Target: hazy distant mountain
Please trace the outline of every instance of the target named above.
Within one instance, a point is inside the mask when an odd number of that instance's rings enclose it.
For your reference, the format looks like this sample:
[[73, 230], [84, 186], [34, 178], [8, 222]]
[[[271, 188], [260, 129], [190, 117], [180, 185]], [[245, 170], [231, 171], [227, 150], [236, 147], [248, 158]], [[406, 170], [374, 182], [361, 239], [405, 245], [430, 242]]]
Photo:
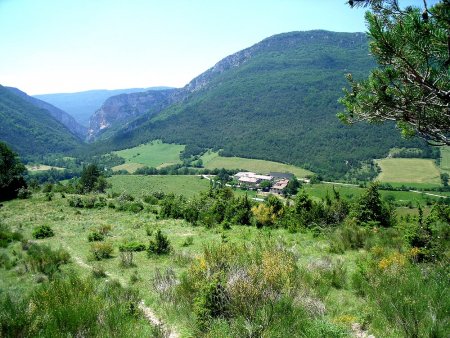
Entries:
[[89, 138], [92, 140], [100, 136], [106, 138], [110, 136], [116, 131], [123, 127], [126, 123], [146, 113], [146, 116], [152, 116], [157, 114], [174, 102], [178, 102], [181, 98], [179, 89], [168, 89], [164, 90], [150, 90], [143, 92], [117, 95], [109, 98], [105, 101], [101, 108], [96, 111], [90, 118], [89, 131]]
[[161, 89], [167, 89], [170, 87], [153, 87], [151, 88], [135, 88], [111, 90], [93, 90], [71, 93], [59, 93], [49, 94], [33, 95], [37, 98], [50, 103], [72, 115], [79, 123], [86, 127], [89, 127], [89, 120], [92, 114], [101, 107], [105, 100], [112, 96], [127, 93], [142, 92], [146, 90], [152, 89], [156, 90]]
[[4, 141], [8, 144], [23, 157], [34, 157], [45, 154], [52, 153], [69, 151], [81, 144], [80, 140], [64, 126], [61, 122], [54, 118], [48, 110], [38, 107], [24, 98], [22, 94], [0, 85], [0, 140]]
[[342, 88], [346, 86], [345, 73], [353, 73], [356, 79], [365, 77], [374, 65], [373, 59], [369, 56], [367, 39], [365, 33], [339, 33], [324, 31], [309, 31], [280, 34], [270, 37], [251, 47], [227, 57], [178, 91], [178, 102], [172, 104], [157, 114], [150, 112], [129, 123], [120, 131], [106, 141], [95, 144], [96, 149], [117, 149], [136, 145], [154, 139], [183, 144], [197, 148], [209, 148], [222, 149], [222, 155], [267, 159], [296, 164], [333, 177], [339, 177], [363, 160], [383, 157], [393, 146], [423, 145], [417, 141], [413, 142], [402, 140], [392, 124], [377, 126], [359, 125], [350, 127], [342, 124], [335, 116], [342, 108], [337, 101], [342, 94]]
[[87, 128], [81, 125], [70, 115], [64, 111], [48, 103], [41, 100], [28, 95], [16, 88], [12, 87], [4, 87], [6, 88], [23, 99], [37, 107], [45, 109], [50, 112], [53, 117], [67, 127], [68, 129], [82, 140], [86, 139], [87, 133]]

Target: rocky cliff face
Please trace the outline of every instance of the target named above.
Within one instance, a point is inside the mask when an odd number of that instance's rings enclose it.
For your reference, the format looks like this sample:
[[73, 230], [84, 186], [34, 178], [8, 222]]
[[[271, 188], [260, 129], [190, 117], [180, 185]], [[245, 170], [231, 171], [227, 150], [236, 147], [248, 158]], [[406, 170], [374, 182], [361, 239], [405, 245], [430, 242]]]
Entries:
[[39, 108], [47, 110], [53, 117], [64, 125], [71, 132], [81, 140], [85, 139], [87, 135], [87, 128], [77, 123], [75, 119], [70, 115], [64, 111], [44, 101], [35, 98], [30, 96], [16, 88], [12, 87], [5, 87], [11, 92], [16, 95], [20, 97], [26, 101]]
[[89, 125], [88, 138], [92, 140], [109, 128], [118, 124], [124, 124], [140, 116], [145, 113], [148, 113], [152, 116], [158, 113], [171, 104], [178, 100], [179, 89], [168, 89], [166, 90], [151, 90], [144, 92], [116, 95], [107, 99], [101, 107], [91, 116]]

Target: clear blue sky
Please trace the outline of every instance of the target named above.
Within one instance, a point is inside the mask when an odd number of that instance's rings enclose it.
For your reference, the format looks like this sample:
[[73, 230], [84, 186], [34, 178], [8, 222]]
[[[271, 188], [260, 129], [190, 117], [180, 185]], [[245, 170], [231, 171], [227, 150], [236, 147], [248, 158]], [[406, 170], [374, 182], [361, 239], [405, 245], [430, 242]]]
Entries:
[[[344, 0], [112, 0], [0, 0], [0, 84], [17, 87], [30, 94], [82, 91], [92, 89], [109, 89], [158, 86], [168, 86], [181, 87], [228, 55], [250, 46], [272, 35], [285, 32], [318, 29], [346, 32], [365, 31], [364, 9], [349, 9]], [[422, 0], [404, 0], [402, 3], [421, 5]]]

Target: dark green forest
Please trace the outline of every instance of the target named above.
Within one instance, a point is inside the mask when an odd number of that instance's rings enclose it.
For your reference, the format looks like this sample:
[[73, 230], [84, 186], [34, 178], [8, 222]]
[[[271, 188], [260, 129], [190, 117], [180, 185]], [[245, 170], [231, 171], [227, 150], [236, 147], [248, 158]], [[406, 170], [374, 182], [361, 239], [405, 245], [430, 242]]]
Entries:
[[105, 142], [93, 146], [106, 150], [129, 147], [155, 139], [202, 148], [222, 149], [221, 155], [273, 160], [302, 166], [332, 178], [341, 177], [349, 170], [365, 160], [384, 157], [392, 147], [406, 147], [427, 148], [424, 143], [416, 140], [408, 141], [400, 137], [393, 124], [373, 126], [362, 125], [350, 126], [343, 125], [335, 116], [342, 108], [337, 101], [346, 85], [345, 74], [351, 72], [356, 77], [365, 77], [375, 64], [369, 56], [366, 36], [361, 33], [336, 33], [324, 31], [312, 31], [281, 34], [267, 39], [243, 52], [251, 54], [243, 63], [232, 67], [211, 79], [208, 84], [185, 100], [168, 108], [155, 117], [144, 116], [136, 120]]
[[71, 133], [64, 125], [53, 118], [47, 110], [39, 108], [17, 96], [4, 87], [0, 85], [0, 122], [0, 139], [6, 143], [23, 158], [45, 154], [71, 151], [81, 143], [76, 136]]

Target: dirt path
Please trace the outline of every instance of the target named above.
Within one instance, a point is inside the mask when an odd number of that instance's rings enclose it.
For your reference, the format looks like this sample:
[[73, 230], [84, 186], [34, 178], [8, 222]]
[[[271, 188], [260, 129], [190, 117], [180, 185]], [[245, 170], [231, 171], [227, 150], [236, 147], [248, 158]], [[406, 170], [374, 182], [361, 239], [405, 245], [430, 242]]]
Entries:
[[[171, 328], [166, 325], [160, 320], [152, 309], [145, 305], [144, 300], [139, 303], [139, 309], [143, 312], [144, 316], [152, 325], [160, 327], [164, 331], [167, 338], [179, 338], [179, 334]], [[83, 268], [92, 270], [93, 267], [82, 260], [80, 257], [72, 255], [72, 257], [77, 264]], [[126, 284], [124, 279], [120, 277], [115, 276], [108, 272], [105, 272], [108, 277], [116, 279], [123, 285]], [[70, 252], [70, 248], [66, 247]]]

